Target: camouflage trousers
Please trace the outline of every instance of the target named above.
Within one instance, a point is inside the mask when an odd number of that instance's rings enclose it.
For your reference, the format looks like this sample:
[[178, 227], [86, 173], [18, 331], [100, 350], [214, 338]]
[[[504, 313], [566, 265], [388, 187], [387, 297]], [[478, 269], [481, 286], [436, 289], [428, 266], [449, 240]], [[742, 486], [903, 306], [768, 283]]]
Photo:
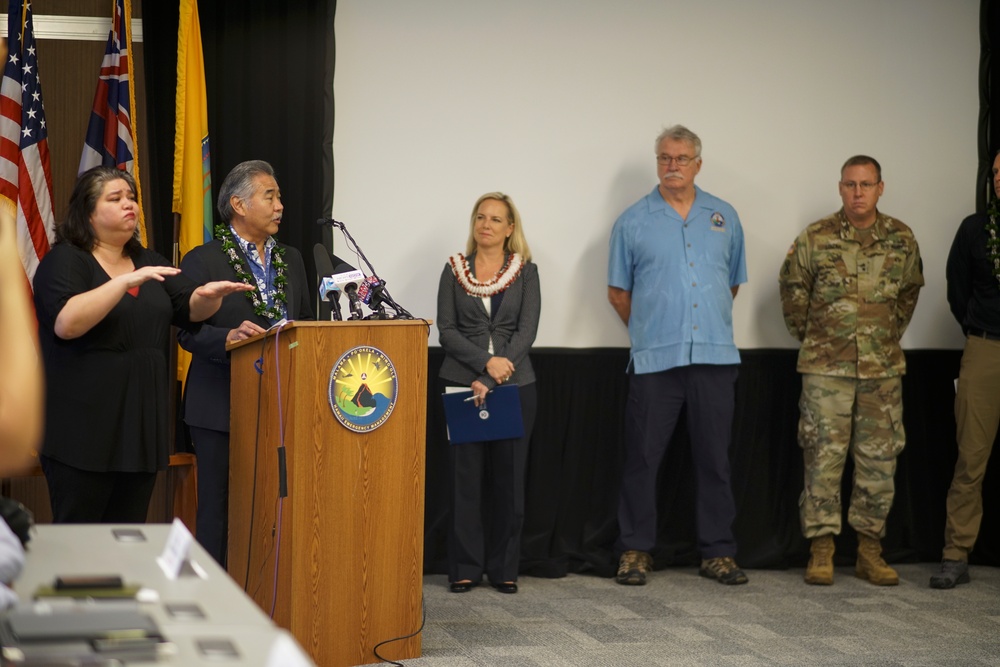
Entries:
[[902, 422], [901, 377], [862, 379], [803, 374], [798, 440], [804, 454], [804, 489], [799, 502], [803, 535], [808, 539], [841, 532], [841, 482], [847, 454], [852, 454], [855, 469], [848, 521], [857, 532], [878, 539], [885, 535], [885, 524], [894, 496], [894, 475], [897, 457], [905, 445], [905, 435]]

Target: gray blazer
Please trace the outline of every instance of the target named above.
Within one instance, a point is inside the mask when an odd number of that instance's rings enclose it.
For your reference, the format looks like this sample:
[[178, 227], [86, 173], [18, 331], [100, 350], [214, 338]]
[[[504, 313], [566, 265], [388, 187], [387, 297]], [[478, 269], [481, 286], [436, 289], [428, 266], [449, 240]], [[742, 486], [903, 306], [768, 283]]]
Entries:
[[[439, 331], [439, 341], [446, 354], [438, 376], [462, 386], [468, 386], [477, 379], [490, 389], [497, 385], [484, 368], [491, 356], [507, 357], [513, 364], [516, 370], [507, 383], [526, 385], [535, 381], [535, 375], [528, 354], [536, 336], [539, 321], [541, 301], [537, 266], [530, 262], [525, 262], [519, 276], [505, 291], [500, 307], [491, 320], [480, 298], [467, 294], [456, 279], [449, 264], [445, 265], [439, 284], [436, 321]], [[468, 257], [469, 266], [474, 272], [475, 258], [475, 254]], [[493, 342], [494, 351], [492, 356], [488, 351], [490, 338]]]

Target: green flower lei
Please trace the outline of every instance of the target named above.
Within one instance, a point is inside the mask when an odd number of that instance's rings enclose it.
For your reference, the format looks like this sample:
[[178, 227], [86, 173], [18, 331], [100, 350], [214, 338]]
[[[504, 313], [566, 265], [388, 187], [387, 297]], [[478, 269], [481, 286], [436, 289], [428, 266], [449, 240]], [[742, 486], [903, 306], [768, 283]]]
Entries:
[[228, 226], [219, 224], [215, 226], [215, 234], [222, 242], [222, 249], [239, 280], [255, 289], [244, 293], [253, 305], [256, 314], [272, 320], [279, 320], [282, 316], [282, 309], [278, 307], [278, 302], [288, 304], [284, 289], [287, 282], [285, 271], [287, 266], [282, 257], [286, 250], [276, 245], [272, 251], [271, 260], [275, 268], [274, 289], [274, 306], [269, 307], [260, 293], [256, 280], [253, 275], [247, 268], [236, 249], [236, 243]]
[[998, 225], [997, 221], [1000, 216], [1000, 199], [993, 199], [990, 204], [987, 210], [989, 219], [986, 225], [986, 229], [988, 233], [988, 237], [986, 242], [989, 259], [992, 265], [994, 275], [1000, 283], [1000, 238], [998, 238]]

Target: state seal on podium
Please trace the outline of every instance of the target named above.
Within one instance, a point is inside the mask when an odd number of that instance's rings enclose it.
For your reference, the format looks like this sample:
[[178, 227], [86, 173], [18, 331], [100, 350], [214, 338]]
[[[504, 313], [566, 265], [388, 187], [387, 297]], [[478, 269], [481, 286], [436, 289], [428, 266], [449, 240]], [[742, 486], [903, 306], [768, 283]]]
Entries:
[[371, 346], [359, 346], [346, 351], [331, 369], [328, 391], [329, 404], [336, 419], [349, 430], [360, 433], [372, 431], [382, 425], [391, 414], [396, 402], [398, 386], [396, 372], [391, 360], [383, 351]]

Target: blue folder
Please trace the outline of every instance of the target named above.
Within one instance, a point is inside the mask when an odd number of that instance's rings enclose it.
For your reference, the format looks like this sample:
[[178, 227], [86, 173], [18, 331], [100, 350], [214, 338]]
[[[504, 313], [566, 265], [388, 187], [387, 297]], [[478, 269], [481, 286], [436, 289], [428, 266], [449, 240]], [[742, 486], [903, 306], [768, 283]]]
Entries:
[[485, 401], [478, 408], [471, 399], [472, 390], [442, 394], [450, 442], [456, 444], [502, 440], [521, 437], [525, 434], [518, 389], [517, 385], [500, 385], [488, 393]]

